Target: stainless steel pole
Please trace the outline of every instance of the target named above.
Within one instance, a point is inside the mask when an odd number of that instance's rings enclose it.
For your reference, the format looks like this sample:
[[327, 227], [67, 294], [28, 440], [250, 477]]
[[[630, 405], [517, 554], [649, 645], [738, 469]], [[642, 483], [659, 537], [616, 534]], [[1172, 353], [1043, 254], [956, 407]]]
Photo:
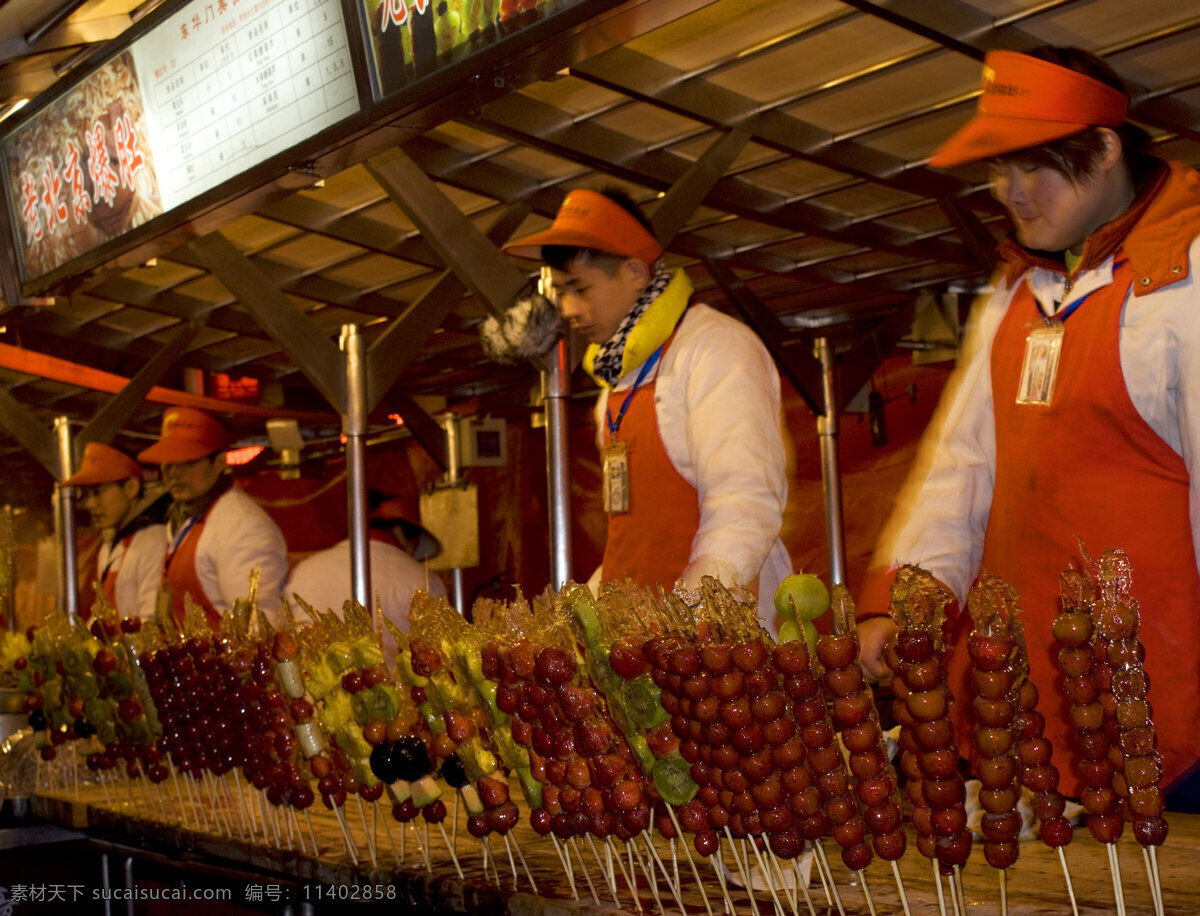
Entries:
[[823, 394], [824, 414], [816, 419], [821, 453], [822, 478], [825, 503], [826, 527], [830, 567], [830, 583], [845, 583], [845, 556], [838, 440], [839, 428], [834, 354], [827, 337], [818, 337], [814, 343], [815, 354], [821, 366]]
[[[460, 454], [458, 418], [453, 413], [443, 415], [440, 420], [446, 435], [447, 457], [447, 465], [444, 481], [449, 486], [459, 485]], [[455, 566], [451, 571], [454, 602], [456, 609], [461, 615], [465, 615], [465, 603], [463, 569]]]
[[365, 342], [355, 324], [344, 324], [341, 331], [340, 346], [345, 355], [346, 377], [346, 401], [343, 417], [343, 431], [346, 437], [346, 453], [348, 506], [348, 525], [350, 542], [352, 595], [355, 601], [371, 611], [373, 621], [377, 612], [371, 591], [368, 522], [367, 489], [365, 471], [365, 438], [367, 430]]
[[[73, 622], [78, 613], [78, 594], [76, 576], [76, 562], [74, 488], [60, 485], [56, 485], [56, 518], [60, 568], [60, 595], [69, 621]], [[66, 480], [74, 471], [74, 459], [69, 425], [67, 416], [60, 416], [55, 419], [54, 426], [58, 446], [60, 471], [59, 480]]]
[[570, 373], [568, 367], [567, 340], [561, 339], [546, 357], [547, 368], [542, 372], [542, 386], [546, 433], [549, 513], [550, 518], [551, 586], [560, 590], [571, 577], [571, 558], [572, 552], [570, 518], [569, 441], [568, 401]]

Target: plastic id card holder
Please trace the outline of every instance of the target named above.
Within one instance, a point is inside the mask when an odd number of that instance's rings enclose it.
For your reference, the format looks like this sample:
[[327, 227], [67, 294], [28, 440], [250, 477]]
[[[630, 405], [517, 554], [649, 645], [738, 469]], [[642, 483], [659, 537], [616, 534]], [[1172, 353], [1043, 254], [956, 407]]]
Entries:
[[1026, 339], [1026, 345], [1016, 400], [1018, 404], [1041, 406], [1049, 406], [1052, 401], [1065, 331], [1064, 325], [1059, 322], [1051, 322], [1032, 329]]
[[630, 500], [629, 487], [628, 456], [626, 443], [619, 440], [612, 440], [602, 448], [602, 471], [603, 507], [605, 512], [611, 514], [628, 513]]

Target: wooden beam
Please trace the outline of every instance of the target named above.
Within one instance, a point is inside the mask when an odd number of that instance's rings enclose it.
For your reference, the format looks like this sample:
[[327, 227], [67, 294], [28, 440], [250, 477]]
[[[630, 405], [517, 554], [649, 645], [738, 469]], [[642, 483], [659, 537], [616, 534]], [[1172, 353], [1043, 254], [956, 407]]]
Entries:
[[296, 308], [279, 289], [218, 231], [196, 240], [189, 246], [271, 337], [281, 346], [296, 365], [335, 409], [342, 413], [346, 408], [345, 373], [340, 370], [344, 362], [336, 344], [318, 330], [307, 317]]
[[[453, 272], [446, 270], [426, 292], [415, 301], [379, 335], [369, 347], [367, 355], [367, 409], [372, 409], [392, 386], [437, 328], [441, 327], [454, 305], [465, 293], [465, 286]], [[521, 224], [530, 210], [526, 203], [508, 208], [487, 231], [486, 238], [494, 245], [503, 244]]]
[[707, 195], [729, 168], [750, 139], [749, 133], [736, 129], [724, 133], [705, 152], [668, 190], [651, 217], [657, 239], [664, 249], [668, 248], [671, 241], [683, 228]]
[[438, 466], [444, 471], [449, 467], [445, 430], [408, 396], [400, 390], [392, 390], [387, 395], [389, 411], [398, 413], [404, 421], [405, 425]]
[[703, 264], [751, 327], [755, 329], [779, 366], [795, 387], [811, 411], [817, 416], [824, 415], [824, 407], [819, 399], [822, 389], [820, 364], [808, 349], [803, 350], [804, 356], [797, 355], [797, 348], [787, 346], [787, 341], [794, 335], [779, 320], [737, 276], [729, 267], [719, 261], [705, 260]]
[[62, 473], [58, 451], [57, 441], [53, 433], [44, 427], [35, 415], [18, 402], [6, 389], [0, 388], [0, 425], [58, 481], [62, 479]]
[[996, 240], [983, 223], [970, 208], [955, 198], [943, 198], [937, 201], [954, 226], [966, 246], [981, 268], [990, 274], [994, 270], [996, 258], [995, 254]]
[[365, 167], [390, 197], [421, 231], [425, 239], [450, 268], [460, 277], [467, 288], [493, 315], [499, 317], [527, 284], [527, 280], [447, 197], [409, 156], [398, 148], [394, 148], [365, 161]]
[[896, 307], [895, 311], [838, 357], [836, 362], [838, 403], [837, 408], [839, 414], [871, 377], [899, 341], [911, 331], [914, 317], [919, 303], [928, 304], [933, 295], [925, 292]]
[[82, 460], [83, 450], [87, 442], [109, 443], [145, 401], [146, 397], [162, 378], [176, 366], [203, 325], [203, 320], [199, 319], [183, 326], [163, 347], [83, 428], [74, 438], [75, 459], [77, 463]]

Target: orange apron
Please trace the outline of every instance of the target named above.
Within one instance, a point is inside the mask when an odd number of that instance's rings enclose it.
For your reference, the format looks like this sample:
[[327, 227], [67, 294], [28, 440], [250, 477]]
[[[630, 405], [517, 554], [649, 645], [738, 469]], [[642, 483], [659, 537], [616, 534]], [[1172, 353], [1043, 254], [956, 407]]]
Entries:
[[[120, 570], [120, 564], [114, 565], [113, 561], [116, 547], [110, 553], [109, 561], [102, 574], [101, 582], [103, 591], [108, 601], [113, 607], [117, 607], [116, 596], [116, 585]], [[122, 551], [121, 558], [122, 564], [136, 533], [136, 531], [123, 538], [120, 544]]]
[[196, 572], [195, 559], [198, 545], [208, 513], [212, 509], [211, 504], [203, 515], [189, 520], [173, 548], [169, 550], [164, 561], [163, 587], [168, 591], [171, 601], [171, 607], [177, 622], [183, 623], [185, 611], [184, 596], [188, 593], [203, 610], [209, 626], [215, 631], [219, 628], [221, 615], [208, 598]]
[[[631, 393], [612, 391], [609, 402], [610, 414], [614, 401], [620, 399], [624, 410], [615, 438], [625, 443], [629, 465], [629, 512], [608, 515], [608, 535], [602, 563], [603, 581], [620, 581], [628, 577], [640, 585], [648, 587], [660, 585], [669, 590], [688, 566], [693, 539], [699, 526], [699, 503], [697, 490], [682, 477], [671, 462], [660, 437], [655, 404], [657, 369], [651, 382], [636, 387]], [[662, 348], [664, 357], [675, 336], [674, 331]], [[603, 438], [605, 445], [610, 441], [610, 428], [606, 425]]]
[[[1112, 546], [1126, 550], [1133, 568], [1132, 591], [1141, 608], [1141, 633], [1164, 772], [1164, 789], [1200, 760], [1200, 730], [1194, 725], [1200, 701], [1200, 590], [1189, 511], [1189, 478], [1183, 459], [1140, 417], [1127, 392], [1120, 363], [1119, 338], [1122, 308], [1130, 288], [1131, 272], [1120, 253], [1111, 284], [1094, 292], [1065, 322], [1065, 336], [1053, 403], [1047, 407], [1015, 404], [1028, 327], [1042, 320], [1029, 286], [1023, 283], [996, 333], [991, 362], [997, 449], [994, 497], [985, 538], [982, 567], [1015, 587], [1023, 609], [1032, 680], [1041, 692], [1039, 704], [1061, 776], [1060, 791], [1077, 797], [1083, 788], [1074, 773], [1078, 757], [1070, 735], [1068, 698], [1062, 693], [1051, 624], [1059, 609], [1059, 574], [1070, 561], [1080, 564], [1077, 535], [1093, 558]], [[950, 681], [956, 697], [967, 698], [965, 637], [971, 626], [968, 613], [959, 615]], [[969, 733], [959, 721], [960, 749], [971, 748]], [[958, 702], [957, 710], [969, 711], [969, 702]]]

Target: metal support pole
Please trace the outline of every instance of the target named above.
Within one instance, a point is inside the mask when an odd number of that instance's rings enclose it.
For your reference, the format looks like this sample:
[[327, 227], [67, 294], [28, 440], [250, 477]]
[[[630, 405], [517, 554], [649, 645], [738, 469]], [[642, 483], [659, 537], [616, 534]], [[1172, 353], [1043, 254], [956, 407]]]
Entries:
[[[446, 434], [446, 446], [447, 460], [446, 471], [443, 479], [447, 486], [457, 486], [460, 481], [459, 477], [460, 463], [459, 428], [458, 419], [454, 414], [447, 414], [438, 418]], [[453, 567], [451, 571], [453, 596], [455, 607], [461, 615], [465, 615], [465, 600], [462, 567]]]
[[367, 489], [365, 471], [365, 438], [367, 430], [366, 379], [366, 355], [364, 338], [360, 334], [356, 324], [344, 324], [341, 331], [340, 347], [345, 356], [346, 380], [346, 402], [342, 416], [346, 447], [348, 510], [348, 523], [351, 563], [351, 587], [353, 599], [370, 611], [374, 621], [376, 610], [371, 591], [368, 522]]
[[570, 559], [572, 554], [570, 519], [569, 440], [568, 404], [570, 372], [568, 368], [567, 340], [561, 339], [546, 358], [547, 368], [541, 373], [546, 435], [550, 533], [551, 587], [560, 590], [571, 577]]
[[826, 528], [829, 555], [831, 584], [845, 583], [845, 556], [838, 440], [838, 406], [836, 386], [834, 353], [826, 337], [818, 337], [814, 343], [815, 355], [821, 365], [824, 415], [817, 418], [818, 435], [820, 444], [823, 489], [825, 502]]
[[[62, 607], [72, 623], [78, 614], [78, 594], [76, 576], [76, 554], [74, 500], [74, 488], [60, 485], [55, 488], [55, 502], [56, 534], [60, 566], [59, 575], [60, 594], [62, 598]], [[70, 430], [67, 416], [60, 416], [55, 419], [54, 424], [58, 447], [60, 481], [69, 478], [74, 471], [74, 460]]]

